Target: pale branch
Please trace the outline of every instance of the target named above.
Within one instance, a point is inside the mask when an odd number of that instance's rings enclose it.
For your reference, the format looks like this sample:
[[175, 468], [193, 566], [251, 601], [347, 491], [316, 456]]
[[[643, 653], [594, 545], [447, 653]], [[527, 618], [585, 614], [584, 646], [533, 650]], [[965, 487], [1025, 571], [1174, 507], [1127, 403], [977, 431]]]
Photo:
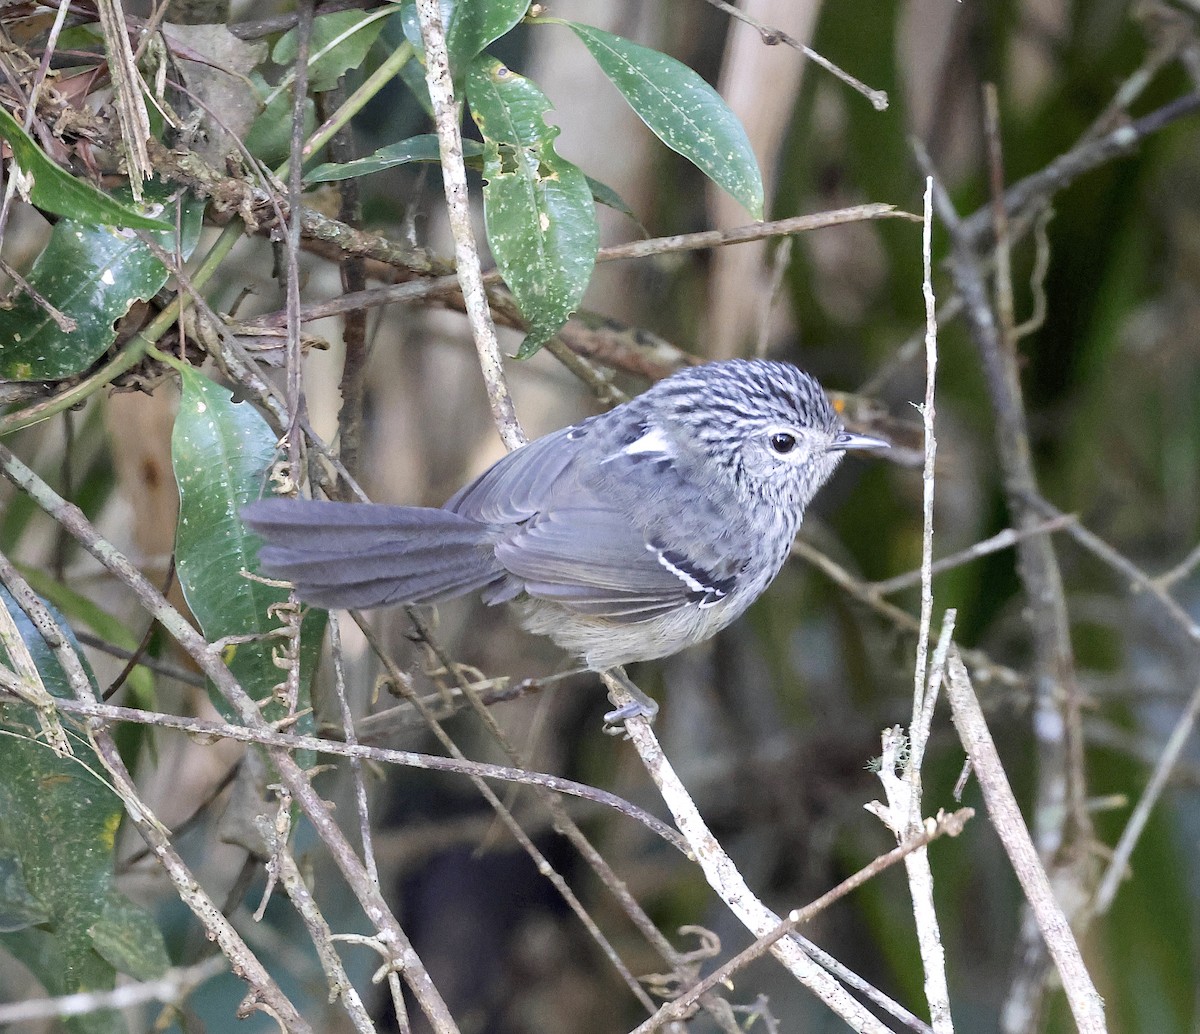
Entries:
[[874, 877], [944, 835], [958, 836], [975, 813], [972, 808], [962, 808], [951, 814], [941, 813], [921, 824], [919, 830], [885, 854], [879, 856], [806, 906], [792, 911], [772, 929], [758, 938], [753, 943], [710, 973], [702, 980], [662, 1007], [634, 1030], [633, 1034], [650, 1034], [671, 1020], [686, 1018], [691, 1008], [702, 994], [722, 984], [731, 983], [733, 977], [750, 963], [764, 954], [779, 940], [790, 935], [834, 903], [860, 887]]
[[1049, 878], [1033, 842], [1005, 773], [965, 666], [957, 651], [952, 650], [947, 661], [947, 691], [955, 725], [979, 782], [989, 817], [1001, 840], [1059, 975], [1080, 1034], [1106, 1034], [1103, 1003], [1089, 975], [1067, 917], [1056, 900]]
[[520, 425], [508, 386], [502, 356], [488, 302], [472, 227], [460, 128], [461, 106], [454, 93], [439, 0], [415, 0], [425, 54], [425, 71], [439, 144], [442, 174], [450, 228], [454, 240], [458, 282], [462, 292], [494, 420], [504, 444], [510, 451], [524, 444], [527, 439]]
[[[626, 719], [625, 728], [630, 740], [665, 801], [709, 884], [745, 927], [757, 936], [768, 934], [779, 925], [780, 919], [755, 896], [734, 864], [707, 827], [694, 803], [663, 752], [649, 722], [641, 715]], [[806, 987], [859, 1034], [887, 1034], [887, 1029], [840, 985], [803, 953], [798, 945], [785, 939], [771, 944], [770, 951]], [[601, 676], [617, 707], [633, 703], [633, 698], [620, 680], [605, 671]]]

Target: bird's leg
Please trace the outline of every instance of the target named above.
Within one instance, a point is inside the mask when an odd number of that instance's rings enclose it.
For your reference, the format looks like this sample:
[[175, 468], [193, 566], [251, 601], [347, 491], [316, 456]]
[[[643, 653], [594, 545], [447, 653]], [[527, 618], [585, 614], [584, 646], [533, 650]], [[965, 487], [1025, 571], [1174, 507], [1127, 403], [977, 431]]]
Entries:
[[[628, 718], [640, 716], [645, 717], [648, 722], [653, 722], [659, 710], [659, 705], [628, 678], [623, 668], [618, 666], [610, 669], [603, 674], [608, 685], [610, 698], [617, 707], [604, 715], [605, 732], [611, 735], [621, 735], [624, 731], [624, 723]], [[617, 686], [634, 699], [623, 703], [618, 699], [614, 690]]]

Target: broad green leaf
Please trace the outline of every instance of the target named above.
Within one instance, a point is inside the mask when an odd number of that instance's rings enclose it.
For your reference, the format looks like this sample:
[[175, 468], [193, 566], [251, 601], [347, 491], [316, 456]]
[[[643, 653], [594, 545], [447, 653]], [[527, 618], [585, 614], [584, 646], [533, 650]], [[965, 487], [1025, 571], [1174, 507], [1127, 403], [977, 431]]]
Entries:
[[484, 204], [488, 241], [498, 267], [528, 324], [528, 333], [518, 353], [523, 358], [534, 354], [579, 307], [593, 270], [599, 235], [591, 191], [584, 173], [556, 153], [552, 144], [559, 130], [546, 124], [543, 114], [551, 108], [548, 100], [536, 85], [486, 55], [474, 62], [466, 77], [466, 92], [472, 115], [484, 138]]
[[585, 44], [601, 68], [626, 99], [635, 112], [666, 145], [689, 160], [758, 219], [763, 217], [764, 191], [759, 166], [742, 125], [717, 92], [693, 70], [669, 56], [591, 26], [552, 19], [538, 20], [567, 25]]
[[[347, 70], [360, 66], [383, 27], [384, 18], [392, 16], [392, 11], [365, 12], [349, 10], [316, 16], [313, 22], [309, 45], [308, 86], [312, 92], [322, 92], [332, 89]], [[296, 61], [298, 42], [296, 30], [289, 30], [279, 39], [272, 53], [273, 62], [282, 67], [289, 67]], [[290, 99], [290, 91], [284, 91]]]
[[23, 173], [32, 180], [28, 190], [31, 203], [42, 210], [80, 222], [157, 231], [171, 230], [171, 223], [141, 213], [121, 203], [85, 181], [69, 174], [52, 161], [4, 108], [0, 105], [0, 137], [7, 141]]
[[[169, 963], [159, 931], [149, 916], [119, 895], [113, 886], [113, 843], [122, 813], [121, 803], [97, 773], [103, 771], [85, 739], [71, 737], [76, 757], [58, 757], [36, 737], [37, 721], [30, 707], [7, 703], [0, 714], [0, 867], [5, 874], [3, 910], [16, 929], [0, 934], [0, 943], [28, 967], [51, 995], [112, 988], [118, 967], [140, 979], [160, 976]], [[57, 696], [71, 695], [67, 678], [47, 645], [13, 599], [0, 588], [0, 601], [8, 609], [48, 691]], [[85, 1034], [107, 1034], [127, 1029], [117, 1012], [105, 1011], [66, 1020], [67, 1029]], [[21, 925], [13, 906], [22, 906], [31, 925]], [[137, 943], [129, 952], [111, 951], [109, 945]], [[78, 650], [65, 619], [55, 615]], [[10, 664], [8, 654], [0, 647], [0, 663]]]
[[454, 5], [447, 33], [447, 44], [452, 70], [456, 71], [464, 68], [490, 44], [511, 30], [524, 16], [530, 5], [530, 0], [461, 0]]
[[[235, 403], [229, 391], [188, 368], [182, 369], [182, 397], [172, 436], [173, 467], [181, 498], [176, 545], [177, 573], [188, 604], [210, 642], [232, 635], [265, 635], [280, 627], [280, 620], [268, 610], [287, 601], [289, 592], [245, 577], [241, 571], [257, 572], [259, 539], [246, 528], [239, 516], [242, 507], [268, 489], [270, 468], [277, 457], [276, 436], [250, 403]], [[279, 638], [267, 638], [228, 647], [225, 660], [246, 691], [257, 700], [268, 701], [285, 673], [273, 663], [272, 654], [283, 646]], [[310, 675], [315, 664], [325, 612], [312, 610], [304, 625], [304, 671]], [[275, 701], [263, 711], [268, 721], [285, 717], [283, 706]], [[306, 679], [302, 681], [300, 707], [307, 706]]]
[[[82, 372], [102, 356], [115, 339], [114, 323], [136, 300], [148, 300], [168, 281], [168, 270], [133, 231], [63, 219], [54, 227], [48, 243], [25, 277], [35, 291], [77, 325], [74, 330], [63, 330], [40, 304], [23, 292], [15, 292], [10, 308], [0, 308], [0, 378], [18, 381], [57, 380]], [[180, 244], [183, 259], [190, 255], [199, 237], [204, 205], [186, 198], [182, 203], [183, 220]], [[149, 234], [163, 250], [174, 252], [176, 244], [174, 229]], [[160, 184], [146, 184], [145, 195], [166, 198], [168, 189]]]

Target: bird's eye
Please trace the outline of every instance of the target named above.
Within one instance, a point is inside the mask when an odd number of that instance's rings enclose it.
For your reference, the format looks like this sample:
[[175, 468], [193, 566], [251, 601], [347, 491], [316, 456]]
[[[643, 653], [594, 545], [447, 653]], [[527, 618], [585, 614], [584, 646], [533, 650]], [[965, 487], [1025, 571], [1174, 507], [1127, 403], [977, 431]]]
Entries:
[[770, 446], [774, 452], [781, 455], [789, 453], [795, 448], [797, 441], [794, 435], [786, 432], [778, 432], [771, 435], [769, 439]]

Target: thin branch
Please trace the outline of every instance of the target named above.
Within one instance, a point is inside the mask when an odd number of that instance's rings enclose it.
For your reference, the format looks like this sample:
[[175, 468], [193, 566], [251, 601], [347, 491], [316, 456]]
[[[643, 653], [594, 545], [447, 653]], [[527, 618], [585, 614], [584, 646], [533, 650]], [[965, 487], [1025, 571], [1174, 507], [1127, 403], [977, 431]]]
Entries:
[[947, 690], [955, 725], [979, 781], [989, 816], [1002, 842], [1061, 979], [1066, 996], [1080, 1034], [1105, 1034], [1106, 1028], [1102, 1001], [1088, 973], [1068, 919], [1055, 899], [1049, 878], [1022, 817], [961, 657], [952, 649], [947, 664]]
[[[1023, 538], [1036, 534], [1046, 534], [1060, 530], [1078, 519], [1074, 514], [1062, 514], [1022, 531], [1008, 528], [967, 548], [933, 562], [930, 572], [935, 576], [1012, 546]], [[921, 584], [923, 573], [919, 567], [911, 571], [887, 579], [865, 584], [869, 590], [882, 596], [889, 595]]]
[[[908, 634], [917, 635], [920, 623], [907, 611], [886, 600], [869, 584], [858, 579], [841, 565], [803, 538], [799, 538], [792, 544], [791, 554], [802, 559], [816, 568], [842, 589], [898, 628]], [[1022, 673], [1010, 667], [998, 663], [981, 650], [960, 648], [960, 652], [981, 681], [995, 681], [1010, 689], [1027, 689], [1027, 679]]]
[[[1132, 589], [1146, 593], [1153, 597], [1171, 619], [1193, 643], [1200, 643], [1200, 624], [1168, 591], [1169, 582], [1165, 586], [1162, 579], [1150, 576], [1117, 550], [1077, 521], [1072, 521], [1064, 526], [1067, 533], [1075, 542], [1127, 579]], [[1036, 492], [1027, 499], [1031, 507], [1051, 519], [1064, 517], [1063, 513]]]
[[179, 1006], [196, 988], [229, 969], [229, 961], [222, 955], [216, 954], [194, 965], [172, 969], [156, 980], [126, 984], [111, 990], [83, 992], [56, 997], [0, 1004], [0, 1026], [53, 1018], [62, 1019], [112, 1009], [125, 1009], [155, 1001]]
[[[671, 812], [709, 884], [748, 930], [758, 936], [770, 934], [781, 920], [754, 895], [734, 863], [724, 851], [704, 822], [690, 796], [663, 752], [648, 721], [641, 715], [626, 720], [625, 727], [629, 738]], [[771, 944], [770, 951], [795, 977], [853, 1029], [864, 1034], [887, 1034], [887, 1029], [842, 987], [807, 957], [793, 941], [782, 940]], [[605, 671], [601, 676], [617, 707], [634, 701], [620, 680]]]
[[266, 727], [249, 727], [211, 720], [86, 701], [54, 699], [58, 711], [106, 721], [121, 721], [179, 730], [194, 736], [226, 739], [297, 751], [309, 751], [421, 769], [542, 787], [613, 809], [637, 821], [678, 850], [687, 851], [677, 833], [649, 813], [610, 793], [564, 777], [475, 761], [332, 740], [314, 736], [276, 731]]
[[425, 52], [426, 78], [434, 113], [450, 227], [454, 239], [458, 282], [461, 288], [495, 423], [506, 448], [512, 450], [524, 444], [527, 439], [520, 425], [508, 387], [495, 328], [489, 308], [471, 223], [460, 127], [461, 107], [454, 95], [439, 0], [415, 0]]
[[732, 983], [732, 977], [766, 952], [771, 946], [874, 877], [944, 835], [958, 836], [975, 813], [972, 808], [963, 808], [949, 815], [942, 813], [935, 819], [929, 819], [918, 832], [887, 853], [878, 857], [803, 908], [791, 911], [785, 919], [745, 949], [714, 970], [696, 985], [662, 1007], [651, 1017], [636, 1028], [633, 1034], [650, 1034], [672, 1020], [686, 1018], [690, 1009], [702, 994], [721, 984]]
[[1186, 708], [1176, 724], [1155, 766], [1152, 776], [1142, 793], [1123, 831], [1089, 907], [1092, 914], [1101, 916], [1107, 912], [1126, 873], [1129, 861], [1153, 809], [1172, 774], [1200, 714], [1200, 686], [1196, 687]]
[[887, 92], [871, 88], [795, 38], [780, 29], [768, 26], [726, 0], [706, 0], [713, 6], [735, 19], [751, 25], [759, 34], [765, 46], [774, 46], [782, 43], [795, 49], [851, 87], [865, 97], [877, 111], [881, 112], [887, 109], [889, 102]]

